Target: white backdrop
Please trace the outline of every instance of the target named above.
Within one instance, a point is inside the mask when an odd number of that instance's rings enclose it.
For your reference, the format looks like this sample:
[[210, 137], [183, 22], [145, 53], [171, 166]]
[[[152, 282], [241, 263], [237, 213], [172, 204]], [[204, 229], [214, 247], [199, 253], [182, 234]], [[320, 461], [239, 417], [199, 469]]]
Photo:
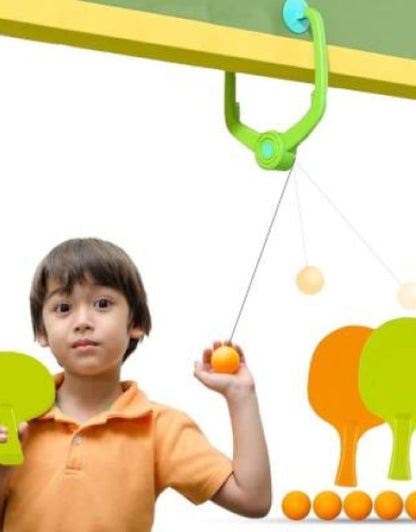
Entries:
[[[1, 348], [31, 353], [43, 361], [53, 373], [60, 369], [50, 352], [37, 346], [32, 339], [28, 299], [30, 283], [36, 265], [51, 247], [70, 237], [95, 236], [110, 240], [123, 247], [137, 263], [147, 289], [154, 330], [123, 367], [122, 379], [135, 379], [151, 399], [185, 410], [198, 422], [214, 445], [231, 455], [232, 437], [225, 401], [193, 379], [193, 363], [214, 340], [229, 337], [284, 181], [285, 174], [260, 170], [251, 153], [228, 134], [223, 120], [223, 74], [217, 71], [0, 37], [1, 78], [0, 171], [2, 182], [0, 225], [2, 233], [1, 318]], [[414, 314], [402, 310], [396, 300], [397, 284], [301, 173], [297, 172], [310, 263], [319, 266], [326, 275], [325, 289], [315, 297], [300, 295], [293, 280], [304, 263], [294, 183], [289, 188], [276, 221], [234, 339], [242, 347], [255, 378], [270, 453], [274, 486], [273, 507], [268, 518], [254, 521], [233, 515], [211, 503], [196, 507], [173, 491], [163, 493], [158, 502], [154, 532], [180, 529], [221, 532], [274, 530], [277, 522], [305, 529], [321, 524], [312, 518], [297, 525], [283, 520], [280, 506], [283, 495], [292, 488], [306, 491], [310, 496], [333, 487], [339, 452], [338, 436], [333, 429], [314, 414], [307, 401], [307, 380], [310, 357], [320, 339], [334, 329], [351, 323], [375, 327], [392, 318]], [[298, 151], [298, 161], [402, 280], [416, 280], [414, 133], [416, 102], [330, 88], [326, 118]], [[259, 130], [284, 130], [293, 124], [308, 107], [312, 88], [308, 85], [241, 75], [237, 81], [243, 121]], [[359, 447], [358, 463], [359, 487], [374, 496], [386, 487], [408, 494], [414, 484], [387, 481], [392, 436], [385, 425], [366, 434]], [[342, 496], [351, 490], [336, 489]], [[367, 525], [353, 525], [356, 532]], [[416, 457], [413, 451], [413, 468], [416, 472]]]

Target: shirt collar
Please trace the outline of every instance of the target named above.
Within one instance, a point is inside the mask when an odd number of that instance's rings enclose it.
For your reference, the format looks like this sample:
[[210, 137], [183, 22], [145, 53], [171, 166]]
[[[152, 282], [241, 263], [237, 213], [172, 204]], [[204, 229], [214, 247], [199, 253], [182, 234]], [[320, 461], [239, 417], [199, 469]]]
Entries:
[[[112, 404], [109, 409], [96, 415], [85, 423], [87, 425], [102, 424], [111, 418], [116, 418], [129, 419], [140, 418], [147, 415], [152, 412], [152, 406], [143, 391], [139, 389], [136, 382], [131, 380], [120, 382], [123, 392]], [[75, 422], [61, 412], [58, 406], [54, 405], [48, 412], [37, 418], [37, 420], [52, 420], [64, 422]], [[64, 372], [53, 375], [56, 391], [61, 386], [64, 380]]]

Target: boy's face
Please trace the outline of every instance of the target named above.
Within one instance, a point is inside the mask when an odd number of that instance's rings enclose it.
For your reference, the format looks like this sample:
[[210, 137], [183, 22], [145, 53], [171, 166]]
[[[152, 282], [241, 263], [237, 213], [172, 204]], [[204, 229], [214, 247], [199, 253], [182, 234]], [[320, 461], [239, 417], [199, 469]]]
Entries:
[[71, 295], [62, 291], [63, 287], [60, 283], [53, 279], [49, 281], [42, 314], [46, 335], [40, 334], [37, 339], [42, 346], [49, 346], [60, 364], [66, 369], [73, 372], [91, 375], [111, 371], [120, 367], [131, 337], [139, 339], [144, 332], [138, 327], [129, 327], [129, 305], [124, 295], [116, 289], [96, 284], [90, 276], [84, 283], [75, 285]]

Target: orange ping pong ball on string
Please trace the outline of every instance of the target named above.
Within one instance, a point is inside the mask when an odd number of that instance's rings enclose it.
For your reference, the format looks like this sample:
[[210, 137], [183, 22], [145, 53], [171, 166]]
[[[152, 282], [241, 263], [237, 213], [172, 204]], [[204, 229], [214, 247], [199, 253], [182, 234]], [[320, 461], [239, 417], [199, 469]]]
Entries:
[[238, 369], [240, 364], [240, 356], [237, 350], [229, 346], [223, 345], [214, 350], [211, 357], [211, 366], [215, 373], [224, 373], [231, 374], [235, 373]]
[[310, 512], [311, 504], [309, 497], [303, 492], [299, 491], [294, 491], [287, 493], [282, 502], [282, 510], [286, 517], [292, 520], [301, 520], [305, 518]]
[[407, 514], [412, 520], [416, 520], [416, 492], [411, 492], [406, 499], [405, 504], [405, 509]]
[[315, 498], [313, 504], [313, 509], [315, 513], [320, 519], [327, 520], [332, 520], [336, 518], [340, 513], [342, 508], [342, 503], [341, 499], [335, 492], [329, 491], [325, 491], [318, 494]]
[[400, 304], [403, 308], [410, 309], [416, 309], [416, 282], [410, 282], [401, 285], [398, 292], [398, 299]]
[[322, 288], [324, 284], [324, 278], [321, 272], [317, 267], [313, 266], [306, 266], [298, 272], [296, 279], [296, 283], [299, 290], [303, 293], [308, 295], [312, 295], [318, 293]]
[[345, 514], [352, 520], [362, 520], [367, 518], [370, 514], [372, 510], [372, 500], [370, 496], [364, 492], [360, 491], [353, 491], [347, 495], [344, 501], [343, 506]]
[[386, 520], [393, 520], [397, 518], [402, 513], [403, 509], [403, 502], [400, 496], [396, 493], [392, 491], [386, 491], [379, 494], [376, 498], [374, 504], [374, 508], [376, 513], [381, 519]]

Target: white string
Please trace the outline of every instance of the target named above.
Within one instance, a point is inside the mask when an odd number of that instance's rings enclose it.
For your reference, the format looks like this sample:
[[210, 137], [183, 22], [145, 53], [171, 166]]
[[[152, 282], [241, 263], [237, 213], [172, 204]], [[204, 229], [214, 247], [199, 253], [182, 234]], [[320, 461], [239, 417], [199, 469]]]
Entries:
[[359, 239], [384, 268], [395, 281], [400, 285], [402, 284], [401, 280], [399, 279], [391, 269], [380, 256], [372, 247], [368, 242], [349, 221], [346, 217], [334, 203], [320, 187], [311, 177], [305, 169], [299, 164], [298, 165], [299, 167], [308, 179], [315, 187], [338, 214], [343, 220], [350, 229]]

